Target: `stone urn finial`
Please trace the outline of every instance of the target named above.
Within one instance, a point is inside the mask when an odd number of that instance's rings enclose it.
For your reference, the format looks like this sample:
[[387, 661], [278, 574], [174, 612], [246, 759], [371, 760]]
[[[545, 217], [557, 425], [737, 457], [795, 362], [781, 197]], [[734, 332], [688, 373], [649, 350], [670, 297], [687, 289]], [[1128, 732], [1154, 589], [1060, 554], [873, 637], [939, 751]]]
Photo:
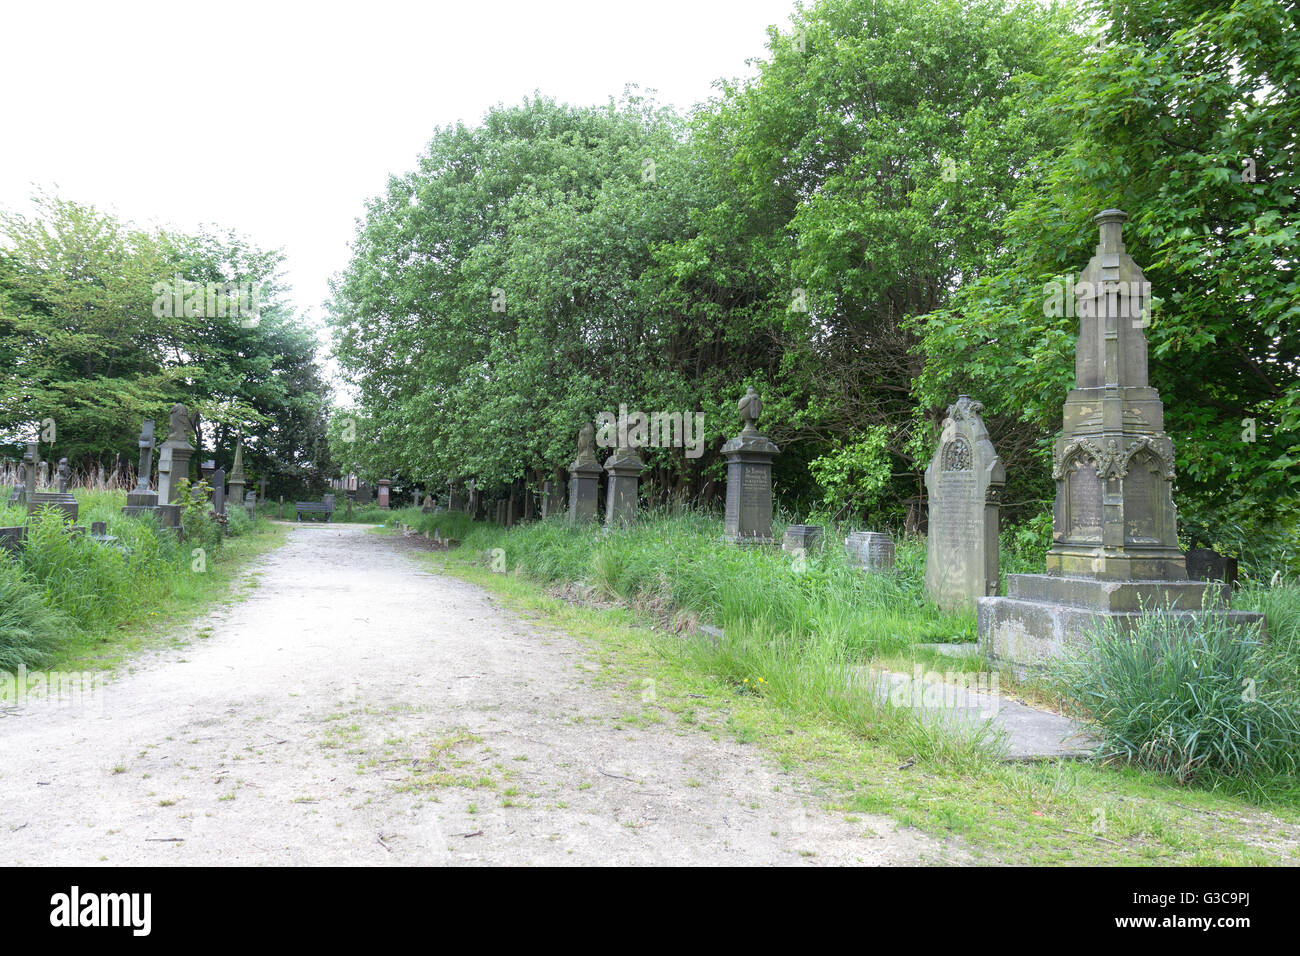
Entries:
[[742, 432], [751, 434], [756, 431], [756, 424], [761, 415], [762, 405], [761, 397], [751, 385], [738, 403], [738, 409], [744, 422]]

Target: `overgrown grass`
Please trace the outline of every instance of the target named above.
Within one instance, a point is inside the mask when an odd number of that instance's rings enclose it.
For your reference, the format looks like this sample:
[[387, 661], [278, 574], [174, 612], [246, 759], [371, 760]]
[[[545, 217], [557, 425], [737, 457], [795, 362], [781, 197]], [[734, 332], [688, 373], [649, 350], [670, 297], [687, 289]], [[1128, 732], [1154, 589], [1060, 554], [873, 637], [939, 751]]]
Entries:
[[[232, 565], [259, 549], [256, 543], [244, 546], [240, 543], [270, 529], [268, 521], [235, 517], [231, 530], [240, 537], [222, 540], [205, 517], [189, 522], [198, 537], [184, 542], [149, 518], [122, 516], [125, 493], [109, 491], [76, 491], [80, 512], [77, 523], [85, 527], [102, 520], [116, 541], [99, 543], [88, 535], [72, 534], [63, 514], [48, 508], [29, 522], [25, 547], [18, 555], [0, 554], [0, 669], [11, 670], [22, 663], [31, 669], [86, 656], [111, 657], [110, 649], [130, 626], [147, 633], [153, 624], [201, 602], [221, 588]], [[0, 519], [26, 518], [26, 514], [10, 508]]]
[[1282, 631], [1276, 644], [1239, 632], [1218, 615], [1195, 618], [1160, 610], [1144, 615], [1136, 628], [1128, 631], [1110, 622], [1096, 631], [1087, 648], [1056, 662], [1049, 669], [1049, 683], [1093, 721], [1103, 736], [1101, 756], [1171, 775], [1181, 783], [1226, 778], [1261, 784], [1294, 775], [1300, 767], [1300, 702], [1295, 685], [1294, 628], [1300, 602], [1289, 588], [1252, 593], [1253, 602], [1273, 608], [1272, 620]]

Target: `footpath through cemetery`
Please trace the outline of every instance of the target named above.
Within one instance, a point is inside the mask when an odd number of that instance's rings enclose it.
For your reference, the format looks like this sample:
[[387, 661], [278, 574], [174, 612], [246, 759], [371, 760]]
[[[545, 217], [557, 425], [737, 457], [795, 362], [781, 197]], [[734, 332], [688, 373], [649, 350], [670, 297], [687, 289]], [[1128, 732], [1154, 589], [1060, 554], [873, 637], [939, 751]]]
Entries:
[[[1294, 865], [1300, 861], [1300, 338], [1293, 77], [1300, 35], [1265, 4], [1235, 3], [1236, 18], [1174, 2], [1196, 25], [1176, 28], [1138, 3], [1104, 25], [1042, 5], [819, 0], [770, 37], [767, 59], [688, 118], [633, 96], [588, 109], [539, 97], [436, 132], [417, 164], [369, 202], [326, 307], [329, 357], [278, 281], [284, 256], [214, 232], [149, 231], [52, 195], [0, 221], [0, 854], [9, 865], [252, 864], [1013, 864]], [[1251, 146], [1230, 118], [1251, 102]]]

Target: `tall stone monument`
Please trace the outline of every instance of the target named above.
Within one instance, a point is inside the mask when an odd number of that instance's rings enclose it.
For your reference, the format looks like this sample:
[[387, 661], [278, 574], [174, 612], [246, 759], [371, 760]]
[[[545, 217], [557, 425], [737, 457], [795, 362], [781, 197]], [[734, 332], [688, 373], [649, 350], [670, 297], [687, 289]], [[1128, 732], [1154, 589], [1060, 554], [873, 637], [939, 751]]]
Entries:
[[775, 543], [772, 533], [772, 509], [771, 472], [773, 460], [779, 451], [776, 445], [757, 431], [756, 424], [762, 412], [761, 398], [751, 386], [737, 404], [744, 424], [740, 434], [723, 445], [721, 451], [727, 461], [727, 484], [725, 504], [724, 541], [741, 545], [769, 545]]
[[1161, 608], [1180, 616], [1222, 615], [1234, 629], [1264, 628], [1261, 614], [1224, 610], [1226, 585], [1189, 580], [1177, 540], [1176, 515], [1172, 494], [1175, 469], [1172, 442], [1163, 430], [1163, 407], [1157, 391], [1148, 384], [1146, 327], [1150, 295], [1146, 279], [1122, 243], [1123, 212], [1112, 208], [1097, 215], [1101, 241], [1075, 287], [1080, 329], [1076, 350], [1076, 384], [1065, 400], [1062, 432], [1054, 448], [1053, 473], [1056, 483], [1052, 546], [1047, 554], [1047, 574], [1008, 575], [1006, 596], [979, 600], [979, 646], [991, 662], [1025, 671], [1086, 642], [1089, 632], [1104, 620], [1132, 626], [1144, 611]]
[[391, 480], [387, 479], [380, 479], [378, 482], [378, 491], [377, 506], [382, 509], [390, 509], [390, 494]]
[[151, 476], [153, 468], [153, 453], [155, 441], [153, 420], [145, 420], [143, 424], [138, 444], [139, 450], [139, 460], [136, 485], [127, 495], [127, 504], [122, 510], [123, 514], [139, 516], [152, 513], [158, 504], [158, 494], [151, 489]]
[[35, 442], [28, 442], [20, 466], [20, 481], [11, 491], [8, 501], [10, 505], [27, 506], [30, 493], [35, 493], [37, 486], [37, 465], [39, 461], [39, 444]]
[[574, 524], [594, 521], [597, 515], [599, 488], [599, 479], [602, 469], [594, 450], [595, 428], [591, 422], [584, 424], [579, 433], [577, 456], [569, 467], [569, 523]]
[[925, 584], [932, 602], [947, 610], [974, 609], [979, 598], [999, 593], [999, 519], [1000, 497], [1007, 476], [980, 415], [984, 405], [963, 394], [948, 409], [938, 447], [925, 475], [929, 506]]
[[230, 474], [227, 479], [229, 500], [238, 504], [243, 503], [247, 481], [243, 461], [242, 440], [237, 439], [236, 449]]
[[178, 502], [180, 495], [180, 482], [188, 478], [190, 460], [195, 450], [188, 440], [188, 434], [191, 428], [191, 421], [187, 408], [179, 402], [172, 407], [169, 419], [169, 432], [162, 446], [159, 463], [159, 505], [164, 526], [180, 528], [180, 506]]
[[639, 506], [639, 478], [645, 467], [644, 463], [632, 446], [622, 446], [605, 462], [605, 470], [608, 474], [606, 496], [606, 525], [630, 523], [636, 519]]

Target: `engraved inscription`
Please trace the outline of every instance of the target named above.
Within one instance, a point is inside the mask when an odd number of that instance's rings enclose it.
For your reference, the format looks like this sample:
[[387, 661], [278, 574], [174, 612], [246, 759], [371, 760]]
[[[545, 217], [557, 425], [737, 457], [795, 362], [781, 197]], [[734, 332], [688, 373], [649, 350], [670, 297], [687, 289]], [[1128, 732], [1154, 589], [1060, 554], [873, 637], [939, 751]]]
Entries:
[[1067, 479], [1070, 508], [1070, 525], [1068, 537], [1073, 540], [1100, 543], [1103, 523], [1101, 482], [1092, 464], [1081, 461], [1073, 472], [1068, 475]]

